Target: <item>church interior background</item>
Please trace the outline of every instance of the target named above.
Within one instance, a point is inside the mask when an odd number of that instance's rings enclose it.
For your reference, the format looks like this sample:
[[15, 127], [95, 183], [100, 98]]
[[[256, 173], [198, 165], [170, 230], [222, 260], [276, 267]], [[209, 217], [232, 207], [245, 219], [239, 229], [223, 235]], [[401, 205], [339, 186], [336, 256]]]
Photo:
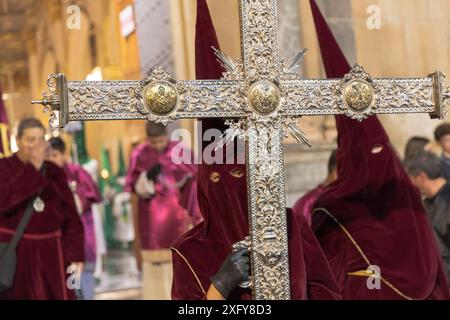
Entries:
[[[30, 100], [40, 96], [49, 74], [60, 71], [73, 80], [91, 79], [97, 80], [140, 79], [151, 66], [158, 65], [175, 74], [178, 79], [195, 79], [194, 46], [196, 7], [196, 0], [0, 0], [0, 82], [11, 131], [22, 117], [34, 115], [47, 124], [48, 119], [40, 107], [30, 106]], [[450, 75], [450, 37], [449, 22], [450, 2], [446, 0], [317, 0], [320, 7], [351, 64], [358, 62], [374, 77], [422, 77], [438, 69]], [[320, 182], [326, 175], [326, 163], [329, 153], [335, 146], [336, 131], [333, 117], [309, 117], [300, 123], [312, 144], [312, 148], [301, 146], [290, 140], [286, 140], [287, 204], [292, 205], [297, 198]], [[285, 57], [298, 48], [308, 48], [302, 70], [305, 78], [324, 78], [324, 73], [308, 0], [278, 0], [281, 55]], [[126, 164], [133, 146], [145, 138], [145, 123], [141, 121], [123, 121], [105, 122], [100, 121], [86, 123], [87, 148], [90, 156], [98, 161], [101, 169], [116, 171], [119, 165], [119, 144], [123, 147]], [[105, 263], [97, 285], [97, 299], [127, 298], [132, 299], [151, 298], [137, 269], [131, 249], [123, 250], [115, 248], [106, 252]], [[232, 57], [240, 57], [238, 1], [208, 0], [209, 7], [222, 50]], [[407, 139], [414, 135], [422, 135], [432, 138], [432, 133], [438, 122], [427, 122], [428, 115], [380, 116], [395, 147], [402, 155]], [[369, 28], [368, 21], [377, 8], [380, 19], [379, 28]], [[194, 121], [183, 120], [174, 125], [195, 131]], [[102, 162], [102, 150], [109, 150], [110, 164], [106, 168]], [[68, 26], [79, 12], [79, 27]]]

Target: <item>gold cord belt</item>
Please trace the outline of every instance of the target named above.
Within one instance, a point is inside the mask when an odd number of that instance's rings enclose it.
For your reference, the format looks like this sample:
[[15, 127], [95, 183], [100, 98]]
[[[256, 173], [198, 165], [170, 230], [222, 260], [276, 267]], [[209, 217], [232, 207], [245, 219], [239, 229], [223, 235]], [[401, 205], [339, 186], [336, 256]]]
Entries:
[[204, 295], [206, 296], [206, 292], [201, 283], [201, 282], [198, 277], [196, 273], [186, 258], [175, 248], [171, 247], [171, 250], [178, 254], [184, 261], [187, 265], [192, 273], [198, 284]]
[[[361, 248], [349, 232], [327, 209], [323, 208], [318, 208], [313, 210], [313, 214], [317, 212], [321, 211], [328, 215], [340, 228], [348, 238], [354, 246], [359, 253], [362, 258], [366, 263], [369, 266], [373, 265], [366, 256]], [[380, 275], [377, 275], [374, 271], [368, 270], [357, 270], [359, 271], [351, 272], [347, 273], [347, 275], [356, 276], [364, 276], [369, 277], [374, 276], [380, 278], [382, 282], [391, 288], [395, 292], [403, 298], [407, 300], [414, 300], [410, 297], [397, 288], [390, 282], [386, 279]]]

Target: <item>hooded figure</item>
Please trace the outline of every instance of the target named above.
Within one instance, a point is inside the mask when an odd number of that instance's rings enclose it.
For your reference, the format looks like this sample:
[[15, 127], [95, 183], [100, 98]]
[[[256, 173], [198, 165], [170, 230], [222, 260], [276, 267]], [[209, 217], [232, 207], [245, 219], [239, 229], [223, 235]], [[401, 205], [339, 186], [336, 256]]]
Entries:
[[[239, 288], [236, 285], [246, 277], [242, 276], [239, 280], [239, 271], [227, 272], [235, 266], [248, 276], [249, 257], [244, 253], [231, 254], [233, 244], [244, 239], [249, 234], [246, 174], [246, 167], [242, 164], [201, 164], [198, 170], [198, 196], [200, 209], [203, 216], [203, 222], [188, 232], [173, 246], [173, 276], [172, 299], [207, 299], [211, 288], [217, 288], [222, 298], [235, 299], [252, 299], [251, 290]], [[294, 217], [289, 209], [288, 214], [288, 233], [291, 294], [292, 299], [334, 299], [338, 297], [336, 284], [322, 251], [304, 217]], [[197, 0], [196, 48], [196, 71], [197, 79], [219, 79], [223, 71], [216, 60], [211, 47], [219, 48], [215, 32], [205, 0]], [[203, 131], [212, 128], [222, 130], [226, 128], [222, 120], [204, 119], [202, 125]]]
[[[317, 201], [313, 215], [313, 228], [334, 273], [343, 299], [450, 299], [449, 291], [436, 245], [418, 190], [412, 185], [378, 118], [374, 115], [361, 122], [342, 116], [336, 116], [338, 135], [337, 163], [338, 177], [337, 181], [327, 187]], [[351, 70], [346, 60], [314, 0], [310, 0], [325, 68], [328, 78], [339, 78]]]

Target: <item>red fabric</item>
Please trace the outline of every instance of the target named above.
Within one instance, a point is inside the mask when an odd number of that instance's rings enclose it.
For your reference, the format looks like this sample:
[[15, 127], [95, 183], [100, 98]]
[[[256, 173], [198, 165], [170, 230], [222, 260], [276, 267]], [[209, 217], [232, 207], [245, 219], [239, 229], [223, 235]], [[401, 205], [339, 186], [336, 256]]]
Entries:
[[[204, 221], [186, 234], [174, 247], [188, 261], [189, 266], [180, 255], [174, 251], [173, 256], [173, 276], [172, 299], [205, 299], [205, 294], [210, 286], [210, 277], [217, 272], [226, 257], [231, 252], [233, 243], [244, 239], [248, 234], [248, 213], [246, 177], [246, 170], [245, 165], [233, 164], [215, 164], [209, 165], [201, 164], [199, 168], [199, 203]], [[287, 214], [288, 222], [289, 259], [291, 282], [291, 295], [293, 299], [332, 299], [337, 297], [336, 291], [337, 287], [328, 265], [318, 243], [303, 217], [294, 217], [290, 209]], [[211, 46], [219, 47], [206, 2], [205, 0], [197, 0], [196, 50], [196, 63], [197, 79], [207, 79], [221, 78], [222, 71], [211, 50]], [[229, 299], [252, 299], [251, 291], [238, 288], [231, 293]], [[224, 129], [223, 120], [203, 120], [203, 129], [212, 128]], [[242, 174], [241, 178], [230, 173], [238, 169]], [[194, 270], [201, 284], [199, 285], [189, 267]], [[217, 181], [212, 179], [212, 175], [220, 177]]]
[[[154, 249], [169, 248], [182, 234], [186, 232], [190, 223], [197, 224], [201, 219], [196, 196], [197, 187], [196, 180], [196, 169], [194, 165], [186, 164], [173, 164], [171, 157], [172, 151], [178, 144], [178, 142], [170, 142], [165, 151], [160, 154], [150, 147], [147, 141], [135, 148], [132, 154], [126, 182], [126, 190], [130, 191], [134, 191], [134, 187], [141, 173], [149, 170], [156, 164], [161, 164], [161, 173], [157, 178], [155, 185], [156, 194], [150, 199], [139, 198], [139, 211], [138, 215], [139, 221], [139, 234], [141, 241], [142, 249]], [[183, 179], [188, 174], [192, 175], [190, 181], [183, 187], [181, 193], [176, 183]]]
[[308, 223], [308, 225], [311, 225], [312, 211], [314, 207], [315, 202], [321, 194], [324, 188], [325, 187], [321, 184], [307, 193], [299, 199], [297, 201], [292, 208], [294, 215], [297, 215], [305, 217]]
[[[371, 263], [380, 267], [381, 275], [405, 294], [416, 299], [441, 298], [449, 298], [449, 293], [433, 234], [418, 192], [412, 185], [390, 143], [389, 139], [377, 117], [373, 116], [361, 122], [342, 116], [336, 116], [338, 135], [337, 164], [338, 180], [326, 188], [316, 203], [316, 207], [326, 208], [345, 226], [365, 253]], [[313, 227], [335, 274], [344, 299], [402, 299], [399, 295], [382, 282], [381, 290], [368, 290], [365, 277], [347, 276], [347, 272], [351, 272], [367, 268], [367, 265], [336, 223], [321, 212], [313, 215]], [[332, 33], [314, 1], [310, 1], [327, 76], [331, 78], [342, 77], [350, 68]], [[383, 147], [379, 153], [372, 153], [373, 146]]]
[[34, 213], [17, 248], [17, 263], [16, 274], [13, 287], [0, 296], [1, 299], [63, 299], [74, 298], [74, 293], [66, 288], [66, 269], [70, 262], [84, 262], [84, 248], [83, 227], [76, 209], [73, 196], [68, 186], [64, 170], [46, 161], [46, 176], [42, 176], [31, 164], [23, 164], [15, 155], [0, 160], [0, 242], [8, 242], [16, 229], [28, 202], [40, 189], [44, 187], [41, 197], [45, 203], [45, 210], [40, 213]]

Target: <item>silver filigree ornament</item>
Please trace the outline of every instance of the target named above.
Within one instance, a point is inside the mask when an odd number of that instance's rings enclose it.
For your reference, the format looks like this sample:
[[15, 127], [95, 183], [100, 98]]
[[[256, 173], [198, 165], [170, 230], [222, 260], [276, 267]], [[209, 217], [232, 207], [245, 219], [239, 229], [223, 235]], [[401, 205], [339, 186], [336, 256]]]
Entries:
[[365, 119], [376, 112], [374, 107], [376, 94], [376, 88], [370, 75], [359, 65], [355, 64], [349, 73], [347, 73], [336, 88], [336, 93], [342, 97], [342, 99], [339, 104], [339, 108], [343, 110], [348, 117], [361, 121]]
[[[250, 253], [252, 249], [250, 237], [248, 235], [245, 239], [234, 244], [233, 243], [232, 250], [234, 253], [243, 249], [247, 249]], [[252, 286], [252, 279], [251, 274], [248, 279], [244, 281], [239, 284], [239, 287], [244, 288], [251, 288]]]

